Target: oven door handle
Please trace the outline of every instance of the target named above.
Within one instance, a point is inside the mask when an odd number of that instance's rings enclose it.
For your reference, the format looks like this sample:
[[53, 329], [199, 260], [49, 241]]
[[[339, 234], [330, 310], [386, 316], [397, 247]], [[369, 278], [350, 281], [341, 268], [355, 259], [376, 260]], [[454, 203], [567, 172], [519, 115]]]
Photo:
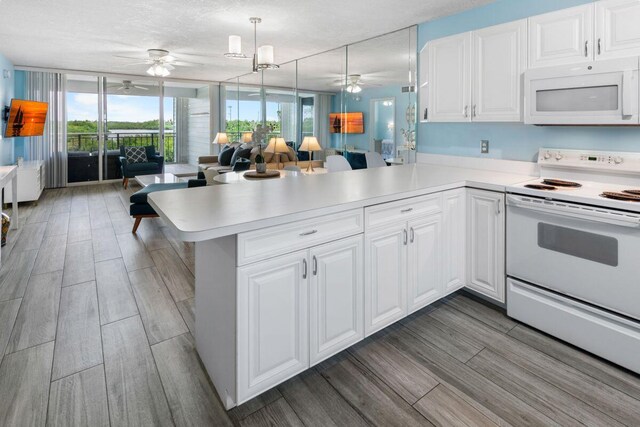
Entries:
[[507, 205], [518, 208], [532, 210], [548, 214], [561, 216], [589, 221], [602, 223], [633, 228], [640, 228], [640, 215], [636, 214], [608, 210], [603, 208], [599, 208], [567, 203], [515, 195], [507, 195]]

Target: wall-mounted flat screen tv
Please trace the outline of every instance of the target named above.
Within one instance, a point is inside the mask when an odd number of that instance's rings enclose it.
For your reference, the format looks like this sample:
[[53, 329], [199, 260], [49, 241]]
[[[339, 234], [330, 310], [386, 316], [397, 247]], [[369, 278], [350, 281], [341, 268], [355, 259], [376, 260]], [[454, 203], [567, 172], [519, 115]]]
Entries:
[[24, 100], [12, 99], [9, 111], [5, 133], [5, 138], [18, 137], [39, 136], [43, 135], [48, 109], [48, 103]]
[[364, 121], [362, 112], [351, 112], [347, 113], [330, 113], [330, 133], [360, 134], [364, 133]]

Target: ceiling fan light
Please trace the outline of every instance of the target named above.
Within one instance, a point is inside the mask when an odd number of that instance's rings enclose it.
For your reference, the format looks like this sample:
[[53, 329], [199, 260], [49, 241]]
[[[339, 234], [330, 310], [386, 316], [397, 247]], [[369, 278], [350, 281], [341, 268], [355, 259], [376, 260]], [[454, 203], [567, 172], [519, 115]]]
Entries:
[[363, 90], [362, 89], [359, 85], [355, 84], [349, 84], [346, 89], [347, 92], [352, 93], [359, 93]]
[[229, 53], [236, 54], [240, 54], [242, 53], [241, 42], [241, 36], [235, 35], [230, 35], [228, 45], [229, 43]]

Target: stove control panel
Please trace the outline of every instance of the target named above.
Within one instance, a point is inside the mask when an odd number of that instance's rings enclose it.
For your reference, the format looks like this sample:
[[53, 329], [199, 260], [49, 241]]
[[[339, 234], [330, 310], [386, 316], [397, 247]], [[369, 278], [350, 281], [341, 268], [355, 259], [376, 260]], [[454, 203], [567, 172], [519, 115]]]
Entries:
[[539, 152], [538, 161], [539, 165], [546, 167], [593, 169], [616, 171], [623, 173], [635, 173], [640, 174], [640, 153], [630, 152], [610, 152], [579, 150], [571, 150], [547, 148], [541, 148]]

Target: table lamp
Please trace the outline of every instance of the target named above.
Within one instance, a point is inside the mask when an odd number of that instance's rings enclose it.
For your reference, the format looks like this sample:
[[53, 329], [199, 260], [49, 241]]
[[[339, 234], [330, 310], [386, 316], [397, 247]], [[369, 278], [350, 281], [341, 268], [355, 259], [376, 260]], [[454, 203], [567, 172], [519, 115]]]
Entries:
[[220, 146], [230, 143], [229, 142], [228, 136], [226, 132], [218, 132], [216, 136], [212, 143], [213, 144], [217, 144]]
[[253, 136], [252, 132], [244, 132], [242, 135], [242, 142], [245, 143], [251, 143], [253, 140]]
[[281, 153], [288, 153], [289, 149], [283, 137], [278, 137], [276, 138], [271, 138], [269, 144], [266, 148], [264, 152], [267, 153], [273, 153], [278, 156], [277, 168], [279, 169], [280, 157]]
[[313, 172], [314, 170], [312, 164], [312, 151], [319, 151], [323, 150], [315, 136], [305, 136], [302, 143], [298, 151], [307, 151], [309, 154], [309, 160], [307, 170], [307, 172]]

